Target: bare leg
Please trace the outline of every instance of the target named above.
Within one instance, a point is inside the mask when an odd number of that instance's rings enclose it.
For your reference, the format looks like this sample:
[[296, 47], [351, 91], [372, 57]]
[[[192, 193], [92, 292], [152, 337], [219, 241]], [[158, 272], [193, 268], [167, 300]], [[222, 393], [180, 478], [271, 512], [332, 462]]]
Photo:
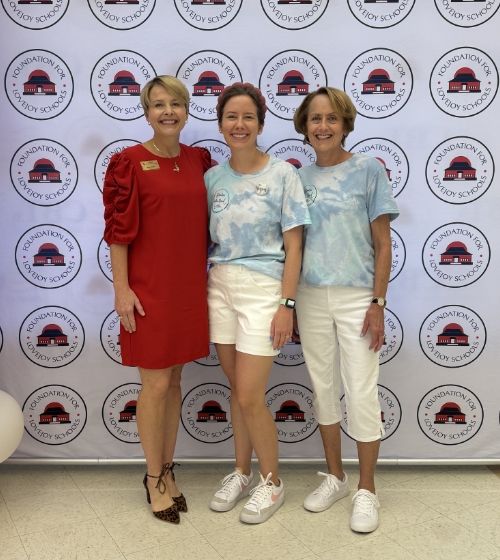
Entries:
[[[163, 463], [173, 463], [175, 448], [177, 438], [180, 415], [182, 400], [181, 388], [180, 384], [181, 380], [181, 375], [184, 364], [173, 366], [166, 400], [165, 428], [162, 459]], [[171, 473], [169, 473], [166, 478], [167, 487], [171, 496], [180, 496], [181, 492], [178, 489]]]
[[360, 478], [358, 486], [358, 489], [366, 489], [374, 494], [376, 493], [375, 488], [374, 475], [380, 447], [380, 439], [372, 442], [357, 442], [357, 446], [360, 470]]
[[[166, 410], [167, 396], [172, 372], [172, 368], [160, 370], [151, 370], [139, 368], [142, 384], [142, 388], [137, 403], [137, 425], [141, 443], [147, 463], [148, 474], [158, 476], [162, 470], [163, 462], [162, 452], [165, 439]], [[161, 511], [173, 505], [173, 501], [168, 489], [162, 495], [156, 487], [158, 480], [153, 478], [148, 478], [147, 483], [150, 494], [153, 511]]]
[[275, 423], [265, 403], [265, 392], [274, 357], [270, 356], [259, 356], [236, 352], [236, 383], [238, 400], [241, 411], [251, 442], [259, 461], [260, 471], [264, 477], [271, 473], [273, 484], [279, 485], [278, 472], [278, 441]]
[[339, 423], [328, 425], [319, 425], [321, 435], [325, 452], [325, 456], [328, 468], [328, 472], [336, 477], [342, 482], [344, 475], [341, 457], [341, 445], [340, 422]]
[[238, 400], [235, 369], [236, 365], [236, 350], [234, 344], [215, 344], [216, 349], [222, 369], [229, 380], [231, 391], [231, 400], [230, 407], [234, 438], [236, 466], [242, 469], [244, 475], [250, 475], [252, 453], [253, 449], [249, 434], [243, 418]]

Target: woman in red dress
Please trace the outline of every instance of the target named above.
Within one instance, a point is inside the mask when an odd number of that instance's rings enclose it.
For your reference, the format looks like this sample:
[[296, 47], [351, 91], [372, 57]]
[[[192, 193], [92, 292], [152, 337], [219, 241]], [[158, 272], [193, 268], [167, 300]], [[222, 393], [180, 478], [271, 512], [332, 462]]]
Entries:
[[105, 219], [106, 223], [104, 238], [110, 248], [115, 296], [115, 309], [121, 321], [120, 337], [123, 366], [138, 366], [143, 386], [137, 403], [137, 425], [148, 468], [144, 483], [155, 516], [166, 521], [179, 523], [179, 511], [187, 511], [186, 500], [176, 487], [173, 472], [173, 458], [181, 407], [180, 371], [185, 363], [209, 354], [209, 345], [206, 290], [206, 265], [208, 217], [206, 191], [202, 175], [210, 166], [210, 153], [202, 148], [192, 148], [179, 143], [180, 133], [187, 121], [190, 94], [180, 81], [170, 76], [158, 76], [145, 85], [140, 96], [146, 118], [153, 130], [153, 138], [113, 156], [108, 167], [104, 188]]

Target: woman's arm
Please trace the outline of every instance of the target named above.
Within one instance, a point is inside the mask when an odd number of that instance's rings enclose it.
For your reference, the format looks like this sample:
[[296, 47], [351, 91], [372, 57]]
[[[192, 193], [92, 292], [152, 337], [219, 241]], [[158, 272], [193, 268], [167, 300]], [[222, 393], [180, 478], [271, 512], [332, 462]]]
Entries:
[[[295, 299], [296, 291], [300, 272], [302, 257], [302, 248], [303, 226], [299, 226], [283, 233], [285, 257], [282, 291], [282, 298], [286, 298]], [[293, 309], [288, 308], [280, 304], [271, 324], [271, 336], [273, 339], [273, 348], [276, 349], [282, 348], [287, 342], [293, 330]]]
[[[385, 299], [389, 281], [390, 275], [392, 256], [392, 250], [390, 234], [390, 222], [388, 213], [376, 218], [371, 224], [372, 239], [373, 239], [375, 259], [374, 265], [375, 269], [374, 280], [374, 297], [382, 297]], [[367, 311], [362, 329], [361, 336], [365, 336], [368, 330], [371, 329], [371, 343], [369, 348], [377, 352], [381, 349], [384, 341], [384, 308], [373, 302]]]
[[113, 277], [113, 283], [115, 294], [115, 310], [121, 318], [121, 322], [127, 332], [131, 333], [136, 330], [136, 324], [134, 314], [134, 307], [138, 312], [142, 316], [146, 315], [139, 300], [135, 294], [130, 288], [128, 281], [128, 245], [114, 244], [110, 244], [110, 253]]

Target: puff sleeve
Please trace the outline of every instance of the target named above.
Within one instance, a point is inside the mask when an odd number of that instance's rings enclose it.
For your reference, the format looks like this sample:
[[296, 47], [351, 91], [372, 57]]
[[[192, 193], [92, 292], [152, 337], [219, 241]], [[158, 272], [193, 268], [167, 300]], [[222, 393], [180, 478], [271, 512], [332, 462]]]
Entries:
[[138, 189], [134, 166], [125, 149], [121, 153], [113, 155], [108, 166], [105, 178], [103, 193], [105, 226], [104, 239], [107, 244], [130, 244], [136, 236], [139, 228], [139, 208]]
[[202, 160], [203, 170], [204, 173], [209, 169], [212, 167], [212, 159], [209, 151], [205, 148], [199, 147], [195, 147], [199, 154]]

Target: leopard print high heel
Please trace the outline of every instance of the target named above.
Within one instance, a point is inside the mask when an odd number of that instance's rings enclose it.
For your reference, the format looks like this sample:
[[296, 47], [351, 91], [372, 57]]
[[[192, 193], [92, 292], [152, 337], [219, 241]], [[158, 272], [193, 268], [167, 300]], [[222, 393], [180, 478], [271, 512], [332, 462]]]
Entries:
[[[185, 497], [181, 492], [181, 495], [177, 497], [173, 497], [174, 502], [177, 506], [178, 512], [187, 512], [188, 510], [187, 503]], [[163, 466], [168, 468], [167, 469], [166, 473], [171, 472], [173, 481], [175, 482], [175, 475], [173, 471], [175, 466], [180, 466], [180, 464], [172, 461], [172, 464], [167, 464]]]
[[[154, 516], [161, 520], [172, 523], [177, 524], [180, 522], [180, 517], [176, 502], [174, 499], [174, 504], [168, 508], [157, 512], [153, 511]], [[169, 470], [169, 466], [164, 465], [159, 476], [150, 475], [146, 473], [143, 480], [143, 484], [146, 490], [148, 503], [151, 503], [151, 500], [149, 490], [147, 486], [147, 478], [152, 478], [159, 479], [155, 487], [162, 494], [164, 494], [166, 490], [166, 486], [163, 478]]]

